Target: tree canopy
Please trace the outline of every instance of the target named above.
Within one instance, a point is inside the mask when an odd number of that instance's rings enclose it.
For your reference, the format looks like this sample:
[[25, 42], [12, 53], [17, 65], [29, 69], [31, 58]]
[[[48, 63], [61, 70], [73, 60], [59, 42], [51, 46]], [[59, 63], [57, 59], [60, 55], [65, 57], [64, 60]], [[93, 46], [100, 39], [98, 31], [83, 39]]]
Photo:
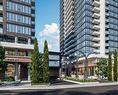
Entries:
[[43, 61], [43, 81], [46, 83], [50, 82], [49, 81], [49, 58], [48, 45], [47, 41], [45, 41], [44, 44], [44, 48]]
[[103, 58], [100, 58], [98, 62], [97, 63], [97, 68], [96, 73], [100, 79], [101, 77], [102, 79], [107, 77], [107, 59]]
[[34, 44], [34, 49], [31, 60], [33, 61], [30, 63], [31, 75], [31, 82], [34, 83], [39, 83], [43, 81], [43, 75], [42, 71], [43, 73], [42, 65], [42, 61], [41, 54], [39, 52], [38, 43], [37, 39], [35, 39]]

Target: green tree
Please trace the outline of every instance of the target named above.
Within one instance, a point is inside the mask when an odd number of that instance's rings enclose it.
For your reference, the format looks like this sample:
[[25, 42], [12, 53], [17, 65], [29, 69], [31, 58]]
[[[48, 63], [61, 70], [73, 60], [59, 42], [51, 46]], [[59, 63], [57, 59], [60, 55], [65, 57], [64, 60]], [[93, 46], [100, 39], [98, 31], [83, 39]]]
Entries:
[[111, 59], [112, 54], [113, 53], [109, 52], [108, 63], [108, 80], [111, 81], [112, 81], [112, 57]]
[[0, 77], [4, 78], [5, 72], [7, 65], [3, 60], [5, 59], [5, 49], [2, 47], [0, 47]]
[[3, 60], [5, 57], [5, 49], [2, 47], [0, 47], [0, 60]]
[[118, 70], [117, 72], [118, 67], [117, 69], [118, 64], [117, 59], [117, 50], [115, 48], [114, 55], [114, 81], [118, 81], [117, 80], [118, 75], [117, 77]]
[[37, 39], [35, 39], [34, 44], [34, 49], [31, 60], [33, 61], [30, 63], [31, 75], [31, 82], [34, 83], [41, 83], [43, 80], [43, 74], [42, 61], [41, 54], [39, 52], [38, 44]]
[[96, 71], [95, 71], [99, 78], [103, 78], [102, 79], [107, 77], [107, 60], [104, 58], [100, 58], [98, 62], [97, 63], [97, 67]]
[[44, 44], [44, 48], [43, 61], [43, 79], [44, 83], [48, 83], [49, 81], [49, 58], [48, 45], [47, 41], [45, 41]]

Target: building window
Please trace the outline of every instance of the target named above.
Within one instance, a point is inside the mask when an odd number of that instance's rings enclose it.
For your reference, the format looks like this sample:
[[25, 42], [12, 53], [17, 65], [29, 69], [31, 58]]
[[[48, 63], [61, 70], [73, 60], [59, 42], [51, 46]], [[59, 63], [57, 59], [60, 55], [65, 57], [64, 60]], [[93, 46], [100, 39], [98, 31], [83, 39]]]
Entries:
[[25, 16], [20, 15], [11, 13], [7, 13], [7, 20], [12, 21], [13, 21], [26, 24], [30, 24], [31, 26], [31, 17]]
[[14, 32], [24, 34], [31, 35], [31, 28], [17, 25], [11, 24], [7, 24], [7, 32]]
[[[7, 2], [7, 9], [15, 11], [22, 12], [29, 14], [31, 14], [31, 7], [30, 7], [23, 5], [12, 2]], [[27, 0], [25, 0], [25, 1], [26, 1]]]

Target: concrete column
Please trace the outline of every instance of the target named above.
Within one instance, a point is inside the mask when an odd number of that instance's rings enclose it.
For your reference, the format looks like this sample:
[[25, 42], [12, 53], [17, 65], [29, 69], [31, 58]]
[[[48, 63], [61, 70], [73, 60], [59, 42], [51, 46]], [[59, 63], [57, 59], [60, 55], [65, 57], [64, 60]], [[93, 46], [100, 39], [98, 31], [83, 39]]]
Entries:
[[95, 73], [96, 67], [93, 67], [94, 72], [94, 76], [96, 76], [96, 71]]
[[19, 42], [18, 41], [18, 37], [15, 37], [15, 43]]
[[16, 63], [15, 64], [15, 80], [19, 80], [20, 78], [20, 64]]
[[28, 44], [31, 44], [31, 40], [32, 39], [28, 38]]
[[15, 56], [18, 56], [18, 49], [15, 49]]
[[15, 63], [15, 80], [18, 80], [18, 63]]
[[30, 75], [30, 69], [28, 65], [28, 81], [30, 81], [31, 80]]
[[61, 81], [62, 73], [62, 68], [60, 66], [59, 71], [59, 75]]
[[20, 70], [21, 66], [22, 65], [18, 64], [18, 78], [20, 81]]

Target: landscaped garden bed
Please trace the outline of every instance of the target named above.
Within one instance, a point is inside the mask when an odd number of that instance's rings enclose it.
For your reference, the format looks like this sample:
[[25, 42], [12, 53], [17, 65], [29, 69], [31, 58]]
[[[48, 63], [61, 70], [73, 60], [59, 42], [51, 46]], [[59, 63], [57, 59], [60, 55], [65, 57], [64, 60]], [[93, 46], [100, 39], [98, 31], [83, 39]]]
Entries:
[[70, 77], [66, 77], [65, 79], [78, 82], [83, 82], [81, 83], [88, 82], [99, 82], [97, 80], [93, 79], [85, 79], [87, 80], [83, 79], [78, 79]]

